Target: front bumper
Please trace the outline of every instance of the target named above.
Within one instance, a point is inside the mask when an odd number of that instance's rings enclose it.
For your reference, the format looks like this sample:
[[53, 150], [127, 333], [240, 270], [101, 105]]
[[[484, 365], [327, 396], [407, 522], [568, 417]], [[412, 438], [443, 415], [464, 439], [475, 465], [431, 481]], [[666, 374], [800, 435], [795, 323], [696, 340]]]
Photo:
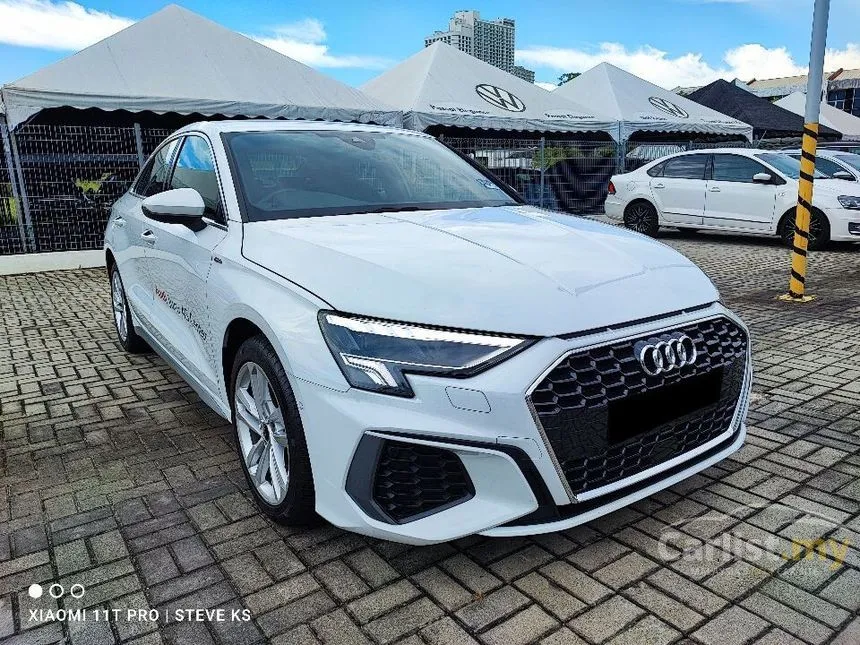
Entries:
[[[532, 534], [563, 529], [588, 521], [673, 484], [734, 452], [742, 444], [745, 432], [743, 424], [751, 378], [749, 355], [742, 393], [730, 429], [708, 445], [622, 481], [588, 501], [572, 496], [526, 397], [536, 378], [562, 357], [581, 348], [612, 342], [622, 336], [644, 334], [719, 315], [740, 322], [719, 304], [706, 309], [628, 326], [621, 331], [607, 330], [566, 339], [547, 338], [509, 360], [477, 376], [462, 380], [423, 376], [409, 376], [416, 397], [405, 399], [351, 389], [344, 393], [299, 380], [295, 384], [314, 474], [318, 512], [333, 524], [366, 535], [414, 544], [433, 544], [477, 533], [502, 536]], [[365, 499], [372, 487], [374, 457], [364, 448], [383, 441], [396, 441], [452, 452], [467, 471], [472, 488], [470, 494], [441, 510], [400, 521], [393, 519]]]
[[860, 242], [860, 210], [839, 208], [825, 209], [824, 210], [830, 224], [831, 241], [847, 241]]

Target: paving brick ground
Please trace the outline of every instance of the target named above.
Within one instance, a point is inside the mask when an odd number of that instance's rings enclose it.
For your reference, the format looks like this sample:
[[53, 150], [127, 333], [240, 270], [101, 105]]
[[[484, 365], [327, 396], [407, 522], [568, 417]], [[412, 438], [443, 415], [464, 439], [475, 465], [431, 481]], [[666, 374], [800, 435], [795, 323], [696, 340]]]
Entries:
[[[588, 643], [860, 643], [860, 251], [845, 248], [812, 255], [809, 290], [820, 298], [809, 305], [784, 304], [773, 299], [787, 287], [787, 251], [768, 241], [733, 238], [667, 236], [665, 240], [698, 262], [752, 329], [756, 378], [746, 446], [732, 458], [679, 485], [593, 523], [566, 532], [521, 539], [471, 538], [433, 547], [415, 548], [367, 539], [327, 526], [297, 531], [271, 524], [249, 503], [229, 429], [159, 357], [128, 357], [117, 346], [108, 313], [108, 286], [103, 271], [93, 270], [0, 278], [0, 639], [8, 643], [138, 644], [365, 643], [451, 644]], [[126, 610], [220, 609], [227, 619], [162, 623], [127, 617]], [[83, 598], [29, 598], [28, 586], [84, 584]], [[87, 621], [57, 621], [32, 610], [88, 609]]]

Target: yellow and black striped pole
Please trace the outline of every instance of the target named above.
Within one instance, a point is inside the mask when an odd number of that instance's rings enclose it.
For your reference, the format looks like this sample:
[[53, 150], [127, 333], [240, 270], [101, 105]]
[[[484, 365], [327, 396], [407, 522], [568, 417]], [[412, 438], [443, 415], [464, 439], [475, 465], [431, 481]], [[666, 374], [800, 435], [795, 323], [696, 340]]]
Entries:
[[800, 300], [807, 301], [812, 298], [805, 295], [805, 283], [807, 268], [809, 233], [811, 215], [815, 161], [818, 133], [818, 123], [805, 123], [803, 132], [797, 204], [794, 237], [792, 249], [791, 272], [789, 287], [788, 298], [795, 301]]
[[791, 273], [788, 295], [780, 296], [782, 300], [794, 302], [806, 302], [814, 298], [805, 294], [805, 284], [807, 272], [808, 248], [816, 154], [819, 126], [818, 122], [822, 97], [824, 59], [829, 10], [829, 0], [815, 0], [807, 91], [803, 132], [794, 237], [792, 248]]

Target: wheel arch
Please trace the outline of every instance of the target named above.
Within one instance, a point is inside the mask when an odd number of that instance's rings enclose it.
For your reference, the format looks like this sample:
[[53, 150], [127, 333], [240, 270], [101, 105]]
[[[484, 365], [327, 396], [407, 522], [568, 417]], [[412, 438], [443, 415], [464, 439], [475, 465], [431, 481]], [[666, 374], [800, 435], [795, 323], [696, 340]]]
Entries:
[[240, 316], [230, 321], [225, 330], [222, 341], [221, 350], [221, 367], [225, 390], [228, 394], [227, 399], [232, 407], [232, 401], [229, 395], [230, 382], [234, 361], [240, 346], [248, 339], [258, 335], [262, 336], [272, 343], [261, 327], [248, 318]]
[[[776, 231], [777, 235], [782, 236], [784, 227], [789, 217], [796, 217], [796, 205], [791, 207], [782, 214], [779, 220]], [[827, 224], [829, 228], [832, 226], [828, 216], [827, 216], [825, 212], [813, 205], [811, 209], [811, 213], [814, 213], [822, 217]]]
[[638, 196], [633, 199], [625, 206], [624, 211], [625, 216], [631, 207], [637, 204], [642, 203], [646, 204], [652, 208], [653, 208], [659, 219], [660, 213], [655, 204], [649, 199], [642, 196]]

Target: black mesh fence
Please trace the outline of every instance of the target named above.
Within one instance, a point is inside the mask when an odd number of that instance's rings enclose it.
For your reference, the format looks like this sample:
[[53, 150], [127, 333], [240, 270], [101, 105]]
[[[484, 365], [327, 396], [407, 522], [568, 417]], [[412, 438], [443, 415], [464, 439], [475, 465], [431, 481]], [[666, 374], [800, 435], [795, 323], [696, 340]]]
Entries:
[[445, 137], [444, 142], [484, 166], [493, 174], [516, 189], [529, 204], [570, 213], [592, 213], [602, 211], [609, 179], [616, 169], [618, 146], [613, 142], [537, 139], [453, 138]]
[[[171, 131], [166, 129], [138, 129], [130, 127], [63, 126], [56, 125], [28, 125], [6, 133], [4, 140], [9, 141], [12, 154], [0, 159], [4, 169], [9, 162], [17, 166], [17, 173], [0, 173], [0, 226], [4, 235], [0, 239], [0, 253], [38, 252], [98, 249], [102, 247], [105, 228], [112, 203], [124, 193], [138, 172], [141, 163]], [[12, 189], [12, 183], [17, 177], [17, 198]], [[24, 249], [22, 237], [27, 241]]]

